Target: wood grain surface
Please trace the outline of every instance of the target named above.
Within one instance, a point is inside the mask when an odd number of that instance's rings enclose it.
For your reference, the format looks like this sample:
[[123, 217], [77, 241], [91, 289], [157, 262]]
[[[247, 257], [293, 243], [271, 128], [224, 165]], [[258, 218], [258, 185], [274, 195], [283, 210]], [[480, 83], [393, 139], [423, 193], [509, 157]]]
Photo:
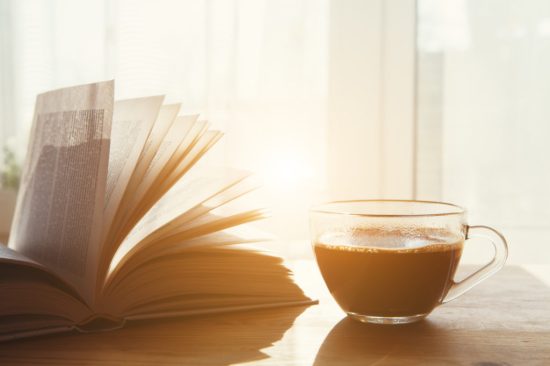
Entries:
[[482, 366], [505, 365], [550, 365], [550, 287], [520, 267], [507, 267], [496, 275], [457, 300], [437, 308], [426, 320], [416, 324], [396, 326], [378, 326], [362, 324], [346, 318], [330, 297], [312, 261], [295, 262], [298, 281], [308, 290], [309, 294], [320, 299], [320, 304], [307, 307], [294, 307], [227, 314], [135, 323], [118, 331], [88, 334], [68, 334], [17, 341], [0, 344], [0, 364], [81, 365], [93, 364], [112, 365], [124, 364], [133, 365], [227, 365], [231, 364], [290, 365], [335, 365], [342, 364], [375, 365], [469, 365]]

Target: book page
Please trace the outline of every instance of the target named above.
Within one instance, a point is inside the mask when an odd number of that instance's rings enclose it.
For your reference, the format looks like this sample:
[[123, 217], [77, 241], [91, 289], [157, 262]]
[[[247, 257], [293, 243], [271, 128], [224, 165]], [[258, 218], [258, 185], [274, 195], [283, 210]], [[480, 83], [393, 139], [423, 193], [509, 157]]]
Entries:
[[[249, 222], [260, 220], [266, 218], [265, 213], [261, 210], [252, 210], [247, 212], [243, 212], [227, 217], [221, 217], [209, 214], [201, 216], [200, 223], [190, 229], [182, 228], [180, 232], [178, 227], [172, 234], [153, 240], [146, 239], [137, 245], [126, 255], [121, 260], [109, 275], [114, 279], [123, 277], [127, 273], [137, 269], [142, 265], [177, 249], [187, 248], [188, 249], [199, 246], [207, 246], [211, 247], [224, 246], [223, 242], [209, 241], [211, 240], [210, 234], [224, 232], [229, 229], [234, 229], [246, 226]], [[265, 236], [249, 237], [255, 242], [265, 240]], [[234, 243], [252, 242], [244, 237], [242, 241]], [[202, 237], [210, 239], [202, 241]]]
[[236, 244], [257, 243], [266, 241], [269, 235], [253, 226], [249, 225], [240, 225], [180, 242], [174, 241], [167, 246], [160, 248], [155, 246], [152, 251], [147, 247], [134, 251], [130, 251], [127, 256], [121, 257], [119, 262], [112, 266], [104, 288], [104, 294], [107, 294], [120, 284], [128, 274], [132, 272], [150, 260], [155, 260], [160, 257], [169, 256], [191, 249], [232, 245]]
[[109, 230], [106, 231], [105, 238], [105, 245], [102, 255], [102, 260], [99, 272], [99, 282], [101, 282], [106, 273], [106, 269], [121, 239], [122, 240], [120, 232], [126, 221], [131, 206], [129, 206], [137, 188], [167, 133], [174, 122], [181, 106], [180, 104], [171, 104], [162, 106], [143, 147], [141, 151], [136, 165], [126, 186], [117, 210], [113, 217]]
[[[124, 241], [123, 246], [130, 244], [135, 251], [143, 251], [142, 246], [149, 246], [153, 243], [162, 241], [164, 239], [189, 230], [205, 223], [214, 216], [227, 218], [247, 212], [238, 198], [259, 187], [252, 176], [236, 176], [230, 184], [220, 185], [229, 181], [223, 179], [230, 179], [228, 175], [214, 180], [210, 183], [220, 183], [211, 187], [224, 187], [215, 191], [211, 190], [204, 184], [197, 190], [192, 190], [178, 195], [178, 190], [170, 190], [144, 217]], [[208, 192], [217, 192], [205, 200], [204, 194]], [[191, 198], [186, 200], [178, 198], [186, 194]], [[259, 212], [264, 210], [253, 210]]]
[[[124, 223], [124, 225], [117, 226], [119, 229], [104, 254], [101, 269], [101, 283], [103, 283], [109, 274], [109, 269], [116, 253], [120, 245], [132, 230], [149, 210], [154, 206], [157, 201], [173, 187], [178, 181], [222, 136], [221, 132], [217, 131], [206, 131], [198, 136], [195, 140], [186, 150], [180, 160], [176, 162], [174, 169], [156, 186], [154, 190], [150, 190], [149, 195], [140, 201], [137, 209], [128, 210]], [[180, 207], [179, 212], [185, 212]], [[127, 248], [129, 246], [123, 245]]]
[[69, 319], [75, 322], [82, 321], [92, 314], [90, 308], [86, 306], [76, 294], [55, 276], [51, 276], [39, 269], [15, 264], [1, 263], [0, 268], [0, 292], [2, 296], [0, 303], [0, 324], [16, 317], [39, 315], [54, 316]]
[[197, 136], [195, 132], [197, 124], [198, 115], [185, 116], [177, 117], [170, 129], [161, 143], [158, 150], [141, 180], [129, 205], [131, 210], [137, 207], [147, 192], [153, 187], [155, 183], [163, 178], [162, 172], [169, 168], [171, 162], [178, 162], [183, 151]]
[[143, 148], [137, 165], [133, 173], [129, 183], [126, 189], [126, 197], [131, 198], [139, 185], [162, 144], [163, 140], [167, 137], [167, 133], [175, 122], [178, 113], [181, 106], [180, 104], [173, 104], [169, 105], [163, 105]]
[[102, 219], [109, 150], [109, 141], [113, 108], [114, 81], [109, 81], [55, 90], [39, 95], [37, 99], [29, 148], [23, 172], [11, 233], [9, 247], [47, 267], [74, 287], [88, 303], [92, 304], [100, 252]]
[[160, 96], [131, 99], [115, 102], [113, 116], [107, 183], [105, 199], [104, 228], [106, 231], [117, 210], [127, 185], [135, 168], [148, 136], [159, 113], [164, 97]]
[[[167, 152], [168, 148], [164, 149], [161, 155], [157, 154], [151, 163], [150, 167], [142, 178], [141, 182], [134, 193], [125, 206], [127, 214], [124, 221], [124, 225], [121, 225], [117, 243], [121, 242], [141, 219], [162, 196], [176, 183], [179, 178], [175, 179], [170, 179], [170, 184], [165, 184], [166, 182], [180, 164], [189, 154], [193, 152], [193, 156], [197, 156], [196, 150], [196, 146], [204, 147], [208, 143], [212, 141], [219, 133], [206, 132], [208, 124], [204, 121], [198, 121], [192, 116], [176, 120], [171, 129], [180, 128], [187, 133], [179, 135], [166, 136], [166, 142], [162, 142], [161, 147], [165, 144], [173, 150], [169, 157]], [[205, 153], [207, 149], [203, 148], [202, 153]], [[177, 124], [178, 120], [182, 123]]]
[[129, 316], [147, 313], [209, 309], [258, 304], [281, 303], [310, 300], [292, 280], [290, 271], [281, 258], [260, 248], [239, 244], [226, 246], [188, 248], [142, 264], [110, 287], [106, 297], [109, 301], [109, 307], [114, 314], [121, 316]]
[[189, 170], [223, 135], [220, 131], [212, 130], [208, 130], [197, 137], [193, 144], [189, 148], [180, 158], [175, 165], [159, 183], [141, 203], [142, 205], [139, 218], [141, 218], [149, 209], [157, 201], [165, 194], [169, 191], [172, 186], [178, 182]]
[[39, 263], [3, 245], [0, 245], [0, 266], [3, 264], [17, 265], [20, 266], [30, 267], [42, 270], [46, 272], [50, 272], [49, 270]]
[[118, 264], [123, 257], [139, 243], [154, 233], [160, 233], [161, 229], [165, 229], [180, 217], [189, 220], [195, 217], [215, 208], [212, 204], [220, 205], [239, 196], [244, 192], [249, 191], [256, 187], [244, 179], [249, 175], [245, 172], [234, 170], [227, 170], [213, 172], [209, 174], [203, 174], [199, 176], [187, 177], [179, 182], [156, 203], [130, 232], [116, 252], [110, 265], [111, 270]]

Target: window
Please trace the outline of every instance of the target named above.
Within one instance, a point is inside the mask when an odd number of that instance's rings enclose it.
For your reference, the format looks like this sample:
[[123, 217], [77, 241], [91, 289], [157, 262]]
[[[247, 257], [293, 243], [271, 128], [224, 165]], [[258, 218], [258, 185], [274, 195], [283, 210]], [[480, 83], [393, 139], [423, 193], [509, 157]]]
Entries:
[[116, 78], [116, 97], [120, 99], [147, 95], [166, 94], [167, 102], [183, 102], [184, 113], [200, 112], [214, 127], [224, 131], [225, 137], [211, 154], [215, 163], [259, 172], [266, 187], [256, 195], [254, 204], [271, 208], [273, 217], [259, 225], [283, 238], [307, 237], [307, 211], [315, 196], [325, 189], [327, 68], [328, 58], [328, 1], [256, 1], [198, 1], [192, 0], [140, 1], [7, 0], [1, 2], [0, 37], [0, 95], [0, 145], [7, 144], [15, 149], [20, 159], [24, 156], [36, 94], [50, 89], [112, 78]]
[[[471, 222], [489, 224], [501, 229], [511, 242], [511, 262], [550, 262], [550, 167], [546, 158], [550, 153], [550, 68], [550, 3], [544, 0], [471, 1], [405, 0], [220, 0], [137, 2], [131, 1], [7, 0], [0, 2], [0, 145], [8, 144], [23, 158], [36, 94], [49, 89], [115, 77], [118, 98], [166, 93], [168, 102], [183, 101], [184, 112], [199, 112], [226, 135], [211, 157], [214, 163], [257, 171], [263, 178], [265, 187], [250, 200], [272, 210], [272, 218], [258, 225], [287, 242], [308, 237], [308, 209], [312, 203], [330, 199], [373, 198], [412, 198], [451, 201], [469, 208]], [[299, 254], [309, 252], [302, 244]]]
[[456, 0], [444, 3], [430, 0], [418, 0], [418, 81], [417, 85], [418, 151], [416, 188], [418, 197], [456, 202], [470, 209], [470, 223], [485, 223], [500, 228], [510, 243], [510, 261], [515, 262], [546, 263], [550, 261], [550, 149], [550, 68], [550, 3], [543, 0], [474, 1]]

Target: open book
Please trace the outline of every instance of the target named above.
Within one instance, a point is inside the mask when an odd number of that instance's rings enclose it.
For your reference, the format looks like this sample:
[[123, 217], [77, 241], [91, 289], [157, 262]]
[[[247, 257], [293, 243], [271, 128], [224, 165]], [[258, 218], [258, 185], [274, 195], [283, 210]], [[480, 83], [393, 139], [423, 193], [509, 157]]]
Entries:
[[78, 329], [82, 331], [103, 330], [122, 326], [127, 320], [206, 313], [305, 303], [311, 302], [294, 282], [282, 259], [250, 244], [263, 239], [244, 224], [263, 217], [262, 210], [242, 211], [237, 199], [255, 187], [249, 176], [240, 172], [226, 171], [203, 175], [195, 174], [190, 169], [220, 138], [221, 132], [209, 130], [207, 122], [199, 120], [197, 115], [178, 116], [180, 104], [164, 104], [162, 95], [114, 102], [114, 81], [109, 81], [51, 91], [37, 96], [32, 132], [8, 247], [0, 245], [0, 340]]

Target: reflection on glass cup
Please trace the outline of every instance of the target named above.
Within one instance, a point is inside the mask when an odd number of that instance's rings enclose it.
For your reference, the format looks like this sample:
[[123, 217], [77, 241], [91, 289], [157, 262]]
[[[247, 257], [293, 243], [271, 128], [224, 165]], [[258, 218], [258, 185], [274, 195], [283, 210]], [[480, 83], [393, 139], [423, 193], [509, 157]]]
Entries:
[[[345, 312], [352, 317], [363, 322], [390, 324], [410, 323], [424, 318], [437, 306], [456, 298], [480, 282], [498, 271], [505, 263], [507, 256], [507, 244], [503, 236], [494, 229], [484, 226], [467, 226], [465, 210], [453, 204], [438, 202], [394, 200], [363, 200], [325, 203], [311, 210], [311, 231], [312, 243], [318, 265], [331, 294]], [[459, 263], [465, 241], [474, 237], [480, 237], [490, 241], [494, 247], [495, 253], [492, 261], [460, 282], [454, 282], [454, 276]]]

